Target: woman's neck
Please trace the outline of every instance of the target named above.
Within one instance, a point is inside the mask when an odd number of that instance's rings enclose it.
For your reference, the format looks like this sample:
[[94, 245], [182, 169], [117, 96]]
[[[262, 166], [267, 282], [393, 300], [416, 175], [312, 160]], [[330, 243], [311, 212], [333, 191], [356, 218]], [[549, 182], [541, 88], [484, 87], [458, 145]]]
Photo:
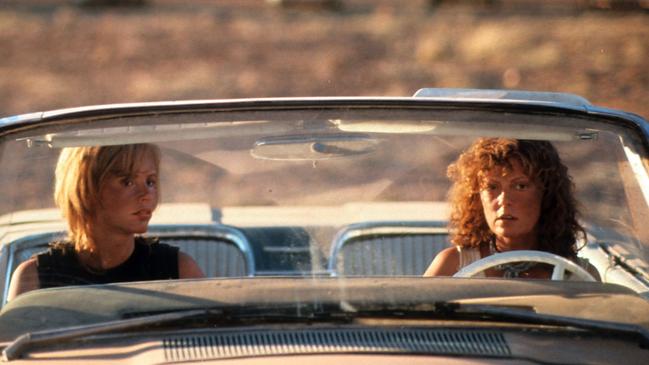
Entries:
[[82, 265], [87, 267], [92, 270], [96, 270], [101, 271], [113, 268], [123, 263], [130, 257], [133, 252], [135, 244], [135, 240], [133, 235], [119, 234], [114, 234], [110, 235], [104, 234], [91, 233], [87, 238], [87, 242], [80, 247], [88, 247], [78, 252], [78, 256]]
[[538, 242], [535, 235], [529, 235], [531, 236], [518, 238], [500, 237], [495, 237], [495, 248], [497, 252], [502, 252], [514, 250], [536, 250], [538, 247]]

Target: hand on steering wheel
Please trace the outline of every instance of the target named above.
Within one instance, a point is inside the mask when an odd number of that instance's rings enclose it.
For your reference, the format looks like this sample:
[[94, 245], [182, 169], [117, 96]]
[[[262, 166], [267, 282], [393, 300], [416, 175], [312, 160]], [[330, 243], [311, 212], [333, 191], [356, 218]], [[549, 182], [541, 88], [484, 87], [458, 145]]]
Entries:
[[598, 281], [589, 272], [573, 262], [563, 257], [548, 252], [528, 250], [517, 250], [507, 252], [494, 254], [486, 257], [474, 262], [458, 271], [453, 277], [472, 277], [482, 272], [499, 265], [517, 262], [533, 262], [549, 264], [553, 266], [553, 270], [551, 280], [563, 280], [565, 275], [565, 271], [569, 272], [579, 279], [585, 281]]

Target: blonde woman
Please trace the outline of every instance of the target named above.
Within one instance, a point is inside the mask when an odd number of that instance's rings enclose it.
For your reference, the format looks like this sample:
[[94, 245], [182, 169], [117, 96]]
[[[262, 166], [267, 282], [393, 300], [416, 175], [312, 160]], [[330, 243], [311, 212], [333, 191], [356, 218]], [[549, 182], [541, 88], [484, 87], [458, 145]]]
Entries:
[[160, 161], [160, 152], [157, 146], [149, 144], [134, 144], [114, 146], [66, 148], [62, 150], [56, 167], [55, 200], [68, 224], [68, 241], [51, 244], [47, 252], [36, 255], [18, 266], [13, 275], [8, 298], [11, 299], [22, 293], [35, 289], [73, 285], [98, 284], [117, 282], [203, 277], [203, 273], [194, 260], [174, 247], [138, 236], [146, 232], [153, 212], [157, 206], [160, 195], [158, 177]]

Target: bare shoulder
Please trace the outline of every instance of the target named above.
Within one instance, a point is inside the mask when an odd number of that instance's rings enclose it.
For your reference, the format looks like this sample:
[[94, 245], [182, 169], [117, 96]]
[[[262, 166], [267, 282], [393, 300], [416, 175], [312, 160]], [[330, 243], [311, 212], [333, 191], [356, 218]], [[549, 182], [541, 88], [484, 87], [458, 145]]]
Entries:
[[179, 278], [183, 279], [190, 278], [201, 278], [205, 276], [201, 269], [194, 259], [189, 255], [183, 252], [178, 252], [178, 262]]
[[423, 276], [451, 276], [456, 273], [458, 268], [459, 262], [459, 253], [456, 247], [452, 246], [445, 249], [438, 253], [426, 271]]
[[40, 283], [38, 277], [37, 259], [34, 257], [23, 262], [17, 267], [12, 276], [7, 299], [8, 301], [23, 293], [40, 288]]

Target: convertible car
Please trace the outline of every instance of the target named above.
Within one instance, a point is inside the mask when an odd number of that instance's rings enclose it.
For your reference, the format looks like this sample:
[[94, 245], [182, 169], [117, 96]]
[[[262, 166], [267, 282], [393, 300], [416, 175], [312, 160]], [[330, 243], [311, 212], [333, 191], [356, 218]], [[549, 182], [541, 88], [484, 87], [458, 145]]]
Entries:
[[[72, 364], [113, 363], [153, 364], [199, 362], [231, 364], [363, 363], [382, 364], [455, 363], [528, 364], [649, 364], [649, 123], [640, 116], [594, 106], [583, 98], [569, 94], [501, 90], [421, 89], [413, 97], [295, 98], [185, 101], [91, 106], [0, 118], [0, 347], [3, 362]], [[11, 278], [18, 265], [65, 236], [67, 227], [52, 199], [55, 164], [63, 147], [153, 143], [161, 149], [161, 201], [145, 235], [175, 246], [194, 258], [207, 277], [199, 279], [145, 281], [31, 290], [8, 301]], [[532, 251], [479, 264], [476, 270], [451, 277], [421, 277], [437, 253], [450, 246], [447, 166], [480, 136], [549, 141], [557, 148], [575, 184], [581, 223], [588, 231], [577, 252], [598, 270], [601, 282], [586, 274], [576, 280], [562, 280], [570, 264]], [[553, 280], [474, 277], [479, 271], [505, 261], [541, 261], [555, 266]]]

